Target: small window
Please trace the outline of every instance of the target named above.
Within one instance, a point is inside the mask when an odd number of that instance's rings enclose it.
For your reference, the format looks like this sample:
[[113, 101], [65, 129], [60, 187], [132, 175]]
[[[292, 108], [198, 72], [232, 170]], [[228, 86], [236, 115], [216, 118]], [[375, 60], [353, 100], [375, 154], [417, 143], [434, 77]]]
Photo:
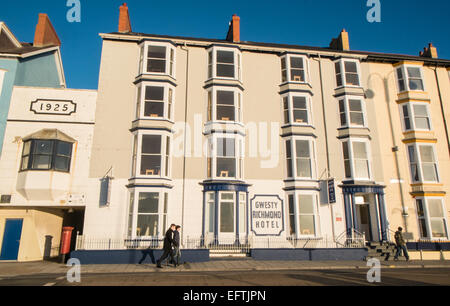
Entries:
[[422, 67], [410, 66], [404, 66], [406, 65], [398, 67], [396, 70], [397, 72], [397, 77], [399, 92], [410, 91], [424, 91], [424, 87], [422, 71]]
[[23, 147], [21, 166], [21, 171], [30, 170], [53, 170], [63, 172], [69, 172], [71, 163], [73, 143], [56, 140], [42, 140], [34, 139], [25, 141]]
[[288, 54], [281, 58], [281, 62], [282, 82], [289, 82], [304, 83], [308, 82], [307, 65], [307, 58], [304, 56], [297, 56]]
[[355, 60], [344, 60], [336, 61], [335, 66], [336, 77], [337, 83], [337, 87], [346, 86], [360, 86], [359, 62]]
[[307, 237], [313, 237], [317, 236], [317, 206], [317, 195], [312, 193], [304, 192], [305, 191], [300, 192], [296, 192], [290, 193], [286, 196], [288, 196], [288, 205], [289, 227], [289, 234], [292, 238]]

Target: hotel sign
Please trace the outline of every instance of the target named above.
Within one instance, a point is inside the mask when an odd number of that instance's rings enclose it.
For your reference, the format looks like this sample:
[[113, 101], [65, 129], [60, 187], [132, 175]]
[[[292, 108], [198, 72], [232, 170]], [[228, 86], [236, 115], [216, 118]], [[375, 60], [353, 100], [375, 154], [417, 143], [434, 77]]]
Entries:
[[284, 230], [284, 215], [283, 200], [277, 195], [255, 195], [251, 200], [250, 207], [251, 205], [251, 229], [253, 233], [257, 236], [279, 236]]
[[67, 100], [40, 99], [36, 99], [38, 100], [31, 102], [30, 110], [36, 114], [51, 115], [64, 115], [68, 116], [72, 114], [72, 113], [76, 113], [76, 109], [77, 105], [73, 101]]

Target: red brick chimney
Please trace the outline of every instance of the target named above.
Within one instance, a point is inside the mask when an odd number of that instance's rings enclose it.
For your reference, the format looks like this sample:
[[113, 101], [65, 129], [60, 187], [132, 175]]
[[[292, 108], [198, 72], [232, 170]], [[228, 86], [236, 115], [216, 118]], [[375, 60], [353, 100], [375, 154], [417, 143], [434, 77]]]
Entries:
[[232, 17], [226, 39], [228, 41], [236, 42], [240, 42], [240, 17], [235, 14]]
[[118, 32], [123, 33], [127, 33], [132, 32], [128, 8], [126, 3], [123, 3], [123, 4], [120, 8], [118, 31]]
[[61, 42], [54, 28], [49, 19], [48, 15], [41, 13], [39, 16], [38, 22], [35, 33], [34, 41], [33, 45], [39, 47], [53, 45], [61, 46]]

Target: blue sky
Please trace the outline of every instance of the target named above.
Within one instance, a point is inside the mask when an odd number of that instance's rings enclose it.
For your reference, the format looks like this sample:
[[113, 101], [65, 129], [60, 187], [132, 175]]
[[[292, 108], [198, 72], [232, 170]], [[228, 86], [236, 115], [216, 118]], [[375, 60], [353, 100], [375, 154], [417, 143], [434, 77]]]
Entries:
[[[438, 48], [439, 58], [450, 59], [450, 19], [447, 14], [450, 10], [450, 0], [381, 0], [381, 23], [369, 23], [366, 18], [367, 10], [367, 0], [294, 0], [290, 1], [244, 0], [215, 1], [211, 0], [158, 1], [146, 0], [128, 0], [133, 31], [155, 34], [225, 39], [231, 17], [234, 13], [241, 17], [241, 40], [261, 42], [293, 44], [324, 47], [344, 28], [349, 32], [351, 50], [357, 50], [417, 55], [430, 41]], [[117, 31], [119, 7], [125, 1], [107, 0], [81, 0], [81, 23], [69, 23], [66, 18], [68, 7], [66, 7], [67, 0], [22, 0], [20, 1], [3, 1], [0, 13], [0, 20], [5, 22], [20, 41], [32, 42], [39, 12], [48, 14], [62, 42], [62, 55], [68, 88], [97, 89], [101, 50], [101, 39], [97, 34]]]

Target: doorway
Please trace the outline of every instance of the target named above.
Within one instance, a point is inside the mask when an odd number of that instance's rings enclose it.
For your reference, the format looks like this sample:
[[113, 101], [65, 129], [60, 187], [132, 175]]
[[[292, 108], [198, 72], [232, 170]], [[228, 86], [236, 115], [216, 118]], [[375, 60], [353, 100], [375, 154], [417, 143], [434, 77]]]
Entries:
[[18, 259], [18, 255], [22, 233], [23, 219], [7, 219], [5, 225], [3, 237], [3, 241], [0, 256], [0, 260], [13, 260], [13, 261]]
[[372, 237], [370, 219], [370, 215], [369, 204], [358, 204], [357, 206], [356, 204], [357, 215], [359, 226], [359, 231], [364, 233], [366, 241], [372, 241]]

